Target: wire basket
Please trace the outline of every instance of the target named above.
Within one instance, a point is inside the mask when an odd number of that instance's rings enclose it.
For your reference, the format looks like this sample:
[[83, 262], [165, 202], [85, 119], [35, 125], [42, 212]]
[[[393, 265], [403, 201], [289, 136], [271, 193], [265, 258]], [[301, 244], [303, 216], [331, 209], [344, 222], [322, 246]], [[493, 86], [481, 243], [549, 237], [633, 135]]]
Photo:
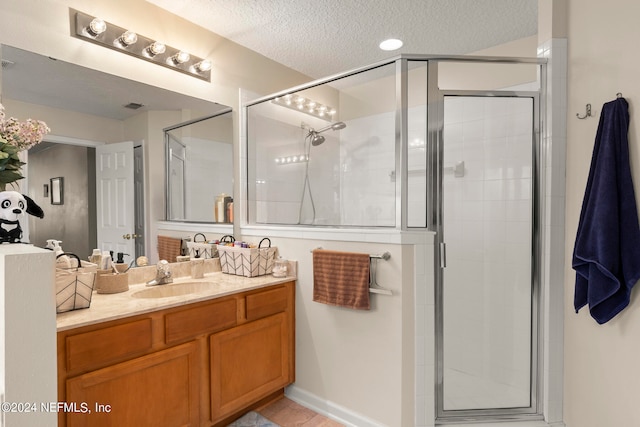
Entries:
[[[188, 241], [187, 244], [188, 250], [188, 254], [192, 259], [196, 259], [200, 258], [205, 259], [214, 258], [218, 256], [217, 252], [216, 245], [212, 243], [208, 243], [206, 237], [203, 233], [198, 233], [193, 236], [193, 241]], [[198, 236], [202, 236], [203, 240], [198, 242], [196, 240]]]
[[56, 267], [55, 275], [56, 293], [56, 312], [60, 313], [78, 309], [87, 308], [90, 306], [97, 268], [97, 265], [80, 260], [77, 255], [68, 253], [58, 255], [58, 257], [65, 255], [71, 257], [76, 258], [79, 267], [71, 268], [64, 268]]
[[[244, 248], [236, 246], [231, 246], [219, 245], [217, 246], [221, 267], [221, 271], [224, 273], [248, 277], [253, 277], [270, 274], [273, 270], [274, 262], [276, 257], [277, 247], [272, 247], [270, 239], [264, 237], [260, 242], [257, 248]], [[264, 240], [268, 241], [269, 247], [262, 247]]]

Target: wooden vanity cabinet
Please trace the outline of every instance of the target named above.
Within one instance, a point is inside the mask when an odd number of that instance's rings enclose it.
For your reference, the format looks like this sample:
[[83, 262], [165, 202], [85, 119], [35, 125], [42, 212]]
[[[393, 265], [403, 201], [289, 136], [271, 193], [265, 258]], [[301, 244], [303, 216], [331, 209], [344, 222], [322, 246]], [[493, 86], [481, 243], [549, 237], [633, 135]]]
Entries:
[[285, 386], [294, 382], [295, 365], [294, 348], [295, 330], [294, 302], [295, 282], [280, 284], [206, 301], [59, 332], [58, 337], [58, 387], [59, 401], [68, 403], [59, 413], [59, 426], [133, 426], [146, 425], [179, 426], [222, 426], [257, 405], [281, 395]]

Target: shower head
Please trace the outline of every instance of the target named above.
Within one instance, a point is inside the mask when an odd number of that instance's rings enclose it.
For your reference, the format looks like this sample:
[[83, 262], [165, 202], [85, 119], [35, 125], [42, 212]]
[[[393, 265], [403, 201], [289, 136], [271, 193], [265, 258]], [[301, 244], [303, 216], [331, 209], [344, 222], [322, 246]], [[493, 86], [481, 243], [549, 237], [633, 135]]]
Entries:
[[314, 132], [312, 138], [311, 137], [311, 142], [312, 146], [316, 146], [321, 145], [324, 141], [325, 143], [325, 137], [317, 134], [317, 133]]
[[325, 137], [318, 134], [330, 130], [340, 130], [345, 128], [346, 124], [343, 122], [336, 122], [318, 130], [310, 130], [309, 135], [311, 138], [311, 143], [313, 146], [317, 146], [321, 144], [325, 141]]

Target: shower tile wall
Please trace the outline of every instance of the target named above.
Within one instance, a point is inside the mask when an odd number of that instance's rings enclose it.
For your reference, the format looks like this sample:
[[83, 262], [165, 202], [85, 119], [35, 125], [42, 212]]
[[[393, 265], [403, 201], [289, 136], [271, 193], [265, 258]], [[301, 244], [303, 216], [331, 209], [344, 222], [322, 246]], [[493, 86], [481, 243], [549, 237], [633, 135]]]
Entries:
[[[322, 134], [327, 139], [323, 144], [311, 147], [309, 154], [309, 183], [316, 212], [315, 225], [395, 226], [395, 122], [394, 113], [384, 113], [379, 115], [349, 120], [345, 129]], [[277, 164], [275, 158], [304, 155], [306, 130], [265, 118], [254, 122], [255, 135], [260, 135], [260, 141], [256, 149], [256, 222], [261, 223], [284, 224], [297, 224], [303, 190], [306, 163]], [[313, 216], [308, 190], [305, 194], [300, 224], [310, 224]]]
[[[527, 406], [529, 402], [530, 319], [531, 199], [531, 104], [522, 100], [463, 97], [447, 97], [445, 101], [444, 160], [444, 234], [447, 245], [447, 267], [444, 273], [445, 410], [498, 407]], [[465, 172], [463, 177], [457, 177], [447, 168], [464, 160]]]
[[[350, 120], [347, 128], [341, 131], [341, 190], [342, 224], [393, 227], [396, 223], [396, 145], [395, 112], [388, 112], [369, 117]], [[409, 227], [426, 227], [426, 158], [425, 151], [426, 129], [426, 106], [422, 105], [408, 109], [408, 181], [407, 214]]]
[[395, 185], [395, 112], [390, 112], [368, 117], [349, 120], [347, 128], [341, 131], [341, 160], [340, 164], [341, 180], [341, 190], [342, 224], [364, 226], [395, 226]]
[[304, 163], [287, 164], [280, 165], [275, 162], [276, 158], [304, 154], [304, 134], [302, 129], [287, 125], [276, 120], [261, 117], [255, 120], [253, 125], [255, 132], [249, 134], [255, 148], [255, 159], [252, 155], [252, 150], [249, 150], [249, 161], [255, 165], [255, 180], [256, 222], [261, 223], [286, 224], [296, 224], [298, 220], [298, 210], [301, 196], [304, 177]]

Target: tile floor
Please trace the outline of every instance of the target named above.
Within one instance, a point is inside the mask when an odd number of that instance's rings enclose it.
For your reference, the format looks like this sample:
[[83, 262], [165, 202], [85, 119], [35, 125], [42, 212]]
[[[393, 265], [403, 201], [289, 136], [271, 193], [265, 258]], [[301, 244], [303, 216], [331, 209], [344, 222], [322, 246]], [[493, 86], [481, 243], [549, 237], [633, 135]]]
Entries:
[[343, 425], [319, 414], [284, 397], [261, 408], [257, 409], [259, 413], [273, 422], [278, 424], [282, 427], [343, 427]]

